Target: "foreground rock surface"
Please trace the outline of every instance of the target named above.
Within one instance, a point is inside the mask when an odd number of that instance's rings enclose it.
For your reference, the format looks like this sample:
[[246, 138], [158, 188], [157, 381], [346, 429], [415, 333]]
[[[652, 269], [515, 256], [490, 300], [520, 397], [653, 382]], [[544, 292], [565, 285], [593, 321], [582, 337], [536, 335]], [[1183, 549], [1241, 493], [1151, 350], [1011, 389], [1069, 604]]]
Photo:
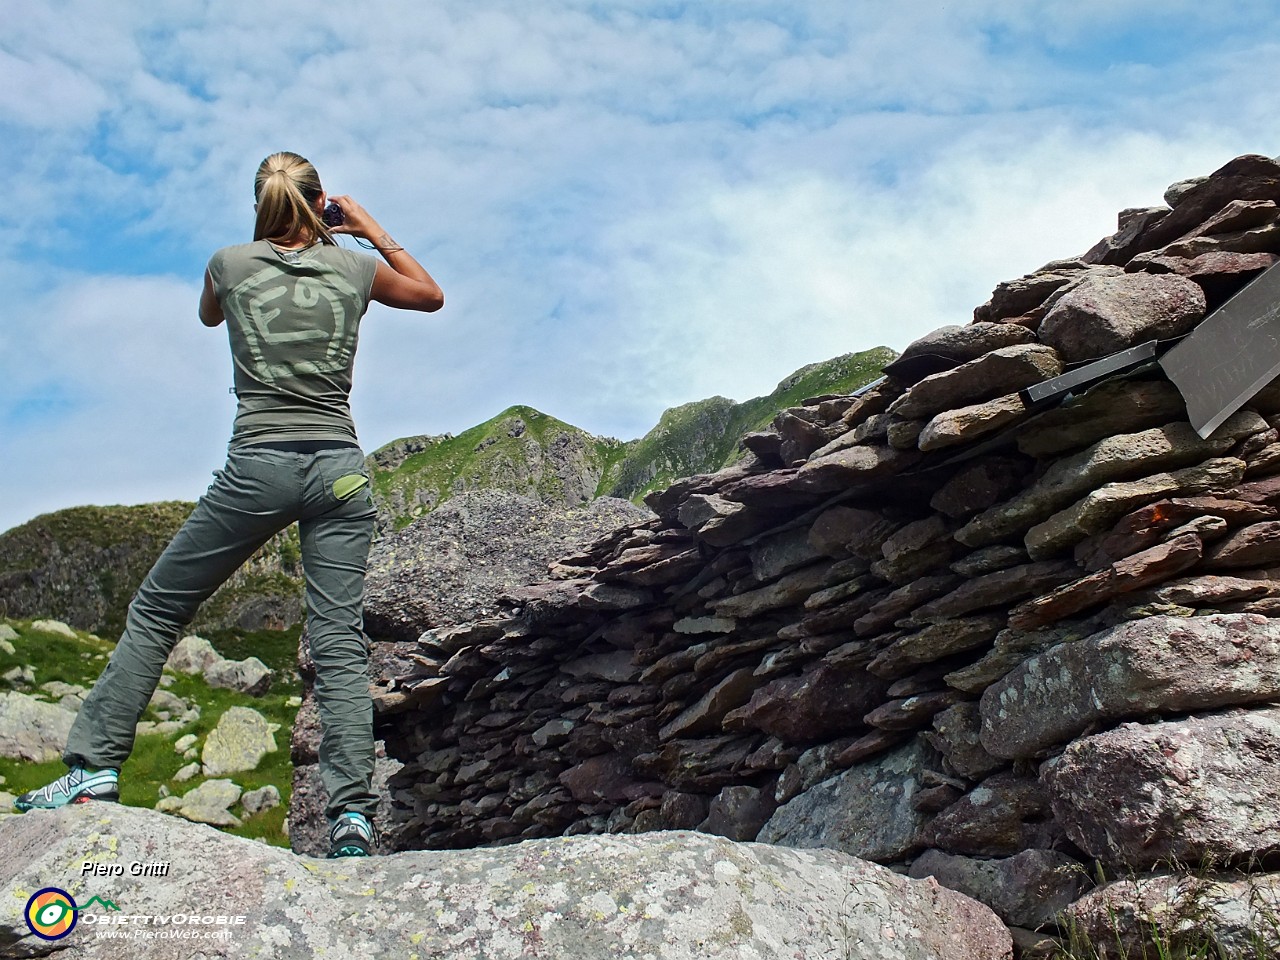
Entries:
[[[7, 956], [170, 958], [182, 949], [163, 939], [96, 939], [89, 918], [109, 915], [97, 906], [83, 908], [79, 924], [64, 940], [48, 942], [28, 934], [22, 907], [34, 891], [55, 884], [85, 904], [94, 895], [114, 901], [126, 915], [245, 915], [228, 940], [201, 939], [199, 957], [309, 958], [319, 956], [467, 958], [756, 958], [852, 955], [897, 960], [999, 960], [1013, 955], [1009, 934], [990, 911], [964, 896], [830, 851], [801, 852], [684, 833], [662, 833], [641, 837], [584, 837], [530, 842], [491, 850], [407, 853], [361, 861], [320, 862], [135, 808], [93, 804], [9, 818], [0, 827], [0, 843], [8, 854], [0, 871], [4, 914], [0, 919], [0, 952]], [[130, 877], [128, 863], [170, 860], [176, 873], [169, 878]], [[125, 876], [81, 881], [81, 863], [125, 864]]]

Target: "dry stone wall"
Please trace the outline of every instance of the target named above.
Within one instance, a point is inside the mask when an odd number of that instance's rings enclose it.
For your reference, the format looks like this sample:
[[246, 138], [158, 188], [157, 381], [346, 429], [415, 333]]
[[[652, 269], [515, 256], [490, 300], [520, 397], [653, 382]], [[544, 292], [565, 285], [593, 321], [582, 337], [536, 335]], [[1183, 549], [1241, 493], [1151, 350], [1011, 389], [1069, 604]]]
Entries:
[[858, 396], [815, 397], [742, 442], [752, 455], [733, 469], [683, 480], [647, 500], [655, 513], [554, 564], [549, 580], [511, 592], [501, 615], [424, 633], [398, 676], [382, 678], [377, 708], [389, 753], [405, 764], [389, 784], [403, 847], [450, 848], [556, 835], [686, 829], [795, 847], [829, 847], [938, 880], [988, 903], [1012, 926], [1039, 927], [1066, 909], [1093, 923], [1101, 892], [1087, 893], [1097, 863], [1121, 876], [1178, 860], [1239, 867], [1277, 848], [1280, 738], [1280, 550], [1280, 391], [1266, 389], [1205, 440], [1191, 429], [1179, 394], [1154, 368], [1107, 381], [1048, 410], [1029, 408], [1017, 392], [1079, 362], [1151, 339], [1180, 336], [1280, 256], [1280, 163], [1249, 155], [1167, 192], [1168, 206], [1121, 213], [1119, 231], [1082, 256], [1000, 285], [967, 325], [944, 328], [911, 345], [878, 386]]

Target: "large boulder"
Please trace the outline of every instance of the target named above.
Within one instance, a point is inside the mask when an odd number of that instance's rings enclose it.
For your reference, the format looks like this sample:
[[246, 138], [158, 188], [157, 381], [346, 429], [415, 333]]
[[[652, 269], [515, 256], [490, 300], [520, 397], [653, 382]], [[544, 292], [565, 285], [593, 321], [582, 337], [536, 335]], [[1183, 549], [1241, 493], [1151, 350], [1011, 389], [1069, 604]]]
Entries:
[[1056, 818], [1074, 842], [1093, 857], [1139, 870], [1170, 862], [1189, 863], [1243, 861], [1280, 847], [1280, 827], [1275, 812], [1280, 806], [1280, 709], [1271, 708], [1153, 724], [1126, 724], [1114, 730], [1075, 741], [1044, 773]]
[[[97, 939], [96, 924], [122, 916], [204, 916], [230, 918], [231, 924], [198, 924], [196, 930], [229, 930], [229, 938], [202, 938], [202, 957], [418, 956], [449, 960], [529, 957], [592, 960], [603, 957], [724, 958], [858, 955], [893, 960], [1008, 960], [1013, 952], [1009, 933], [985, 906], [930, 882], [915, 881], [833, 851], [798, 851], [684, 833], [563, 838], [483, 850], [411, 852], [363, 860], [319, 861], [135, 808], [89, 805], [12, 817], [0, 823], [0, 844], [7, 853], [0, 867], [0, 954], [141, 960], [174, 957], [174, 944], [163, 939]], [[120, 915], [86, 902], [68, 939], [38, 941], [24, 922], [24, 906], [32, 891], [54, 885], [87, 902], [92, 895], [119, 905]], [[169, 877], [130, 876], [129, 863], [171, 863]], [[122, 866], [122, 876], [99, 876], [84, 884], [81, 865]]]
[[988, 688], [981, 700], [983, 746], [994, 756], [1013, 759], [1032, 757], [1058, 744], [1065, 744], [1096, 723], [1110, 723], [1151, 713], [1174, 713], [1269, 701], [1280, 697], [1280, 621], [1253, 614], [1219, 614], [1190, 618], [1156, 616], [1125, 623], [1077, 641], [1060, 644], [1031, 659]]

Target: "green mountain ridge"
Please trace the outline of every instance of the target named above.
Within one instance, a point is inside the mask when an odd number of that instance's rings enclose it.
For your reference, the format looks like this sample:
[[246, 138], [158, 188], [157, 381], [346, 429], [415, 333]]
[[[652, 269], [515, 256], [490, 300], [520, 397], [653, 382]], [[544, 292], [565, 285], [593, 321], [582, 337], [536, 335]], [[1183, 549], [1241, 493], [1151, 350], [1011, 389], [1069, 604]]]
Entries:
[[384, 527], [403, 528], [458, 493], [479, 489], [500, 489], [572, 507], [599, 496], [614, 496], [639, 502], [646, 494], [692, 474], [712, 472], [734, 463], [740, 457], [739, 440], [744, 434], [766, 428], [779, 412], [817, 395], [849, 393], [871, 381], [897, 355], [889, 348], [879, 347], [804, 366], [779, 383], [772, 393], [740, 403], [718, 396], [673, 407], [663, 413], [657, 425], [642, 437], [628, 442], [594, 435], [525, 405], [514, 406], [456, 436], [416, 436], [397, 440], [376, 450], [368, 459], [376, 500]]

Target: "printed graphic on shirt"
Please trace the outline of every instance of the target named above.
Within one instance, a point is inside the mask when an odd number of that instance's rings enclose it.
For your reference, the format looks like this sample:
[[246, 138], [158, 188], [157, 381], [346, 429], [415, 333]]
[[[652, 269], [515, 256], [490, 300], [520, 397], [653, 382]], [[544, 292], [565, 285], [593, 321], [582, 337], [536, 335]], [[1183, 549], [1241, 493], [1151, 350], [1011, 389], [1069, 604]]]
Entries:
[[346, 370], [350, 362], [362, 305], [359, 292], [335, 269], [314, 261], [303, 271], [290, 272], [281, 266], [267, 265], [229, 290], [227, 315], [237, 320], [246, 342], [255, 377], [267, 383], [284, 378]]

